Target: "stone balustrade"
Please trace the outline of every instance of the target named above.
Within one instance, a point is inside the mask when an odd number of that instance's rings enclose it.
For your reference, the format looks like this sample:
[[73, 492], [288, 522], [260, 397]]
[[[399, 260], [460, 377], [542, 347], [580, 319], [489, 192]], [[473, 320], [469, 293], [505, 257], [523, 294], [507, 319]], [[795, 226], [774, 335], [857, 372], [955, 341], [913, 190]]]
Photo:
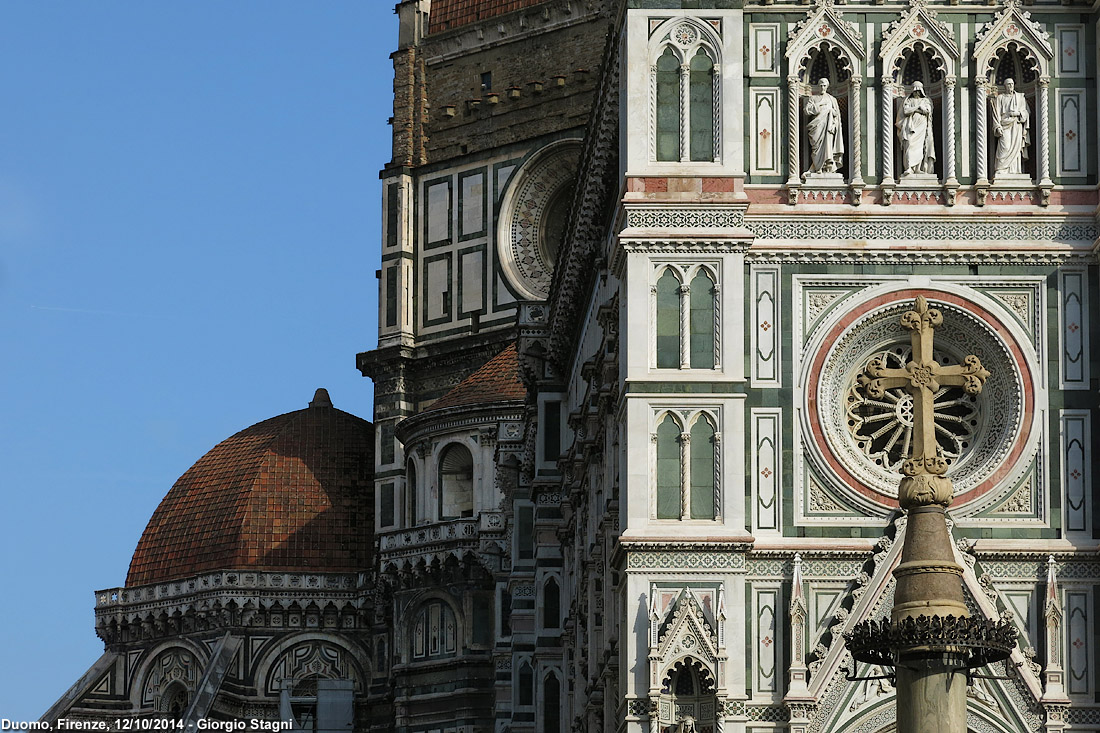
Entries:
[[382, 562], [398, 562], [415, 564], [421, 560], [429, 564], [435, 559], [448, 555], [461, 557], [468, 552], [477, 553], [483, 551], [483, 541], [499, 539], [504, 533], [504, 516], [499, 512], [482, 512], [478, 516], [449, 520], [381, 533], [378, 538]]

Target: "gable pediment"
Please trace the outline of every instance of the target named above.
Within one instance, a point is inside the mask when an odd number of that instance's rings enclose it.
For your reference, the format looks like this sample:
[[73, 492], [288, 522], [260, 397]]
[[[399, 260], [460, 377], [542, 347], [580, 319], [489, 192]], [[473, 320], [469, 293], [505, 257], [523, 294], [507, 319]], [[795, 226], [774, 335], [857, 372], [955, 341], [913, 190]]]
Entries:
[[914, 0], [909, 11], [901, 18], [891, 23], [883, 34], [884, 38], [880, 55], [884, 62], [884, 72], [890, 73], [898, 57], [905, 49], [920, 43], [925, 43], [940, 51], [949, 66], [945, 71], [950, 74], [955, 74], [954, 63], [960, 59], [960, 49], [952, 35], [950, 26], [938, 19], [936, 12], [927, 6], [924, 0]]
[[794, 26], [788, 35], [788, 41], [786, 55], [793, 73], [802, 74], [801, 64], [807, 56], [810, 49], [824, 42], [842, 49], [855, 66], [853, 73], [859, 72], [860, 68], [857, 63], [866, 57], [862, 35], [855, 24], [843, 19], [842, 15], [835, 7], [832, 0], [818, 0], [817, 7], [809, 13], [807, 17]]
[[976, 37], [974, 57], [978, 62], [978, 68], [980, 75], [985, 73], [997, 49], [1008, 43], [1015, 41], [1036, 52], [1039, 56], [1043, 74], [1049, 74], [1048, 63], [1053, 58], [1054, 53], [1049, 41], [1049, 35], [1036, 21], [1032, 20], [1030, 12], [1022, 10], [1018, 0], [1008, 0], [1006, 7], [980, 29]]

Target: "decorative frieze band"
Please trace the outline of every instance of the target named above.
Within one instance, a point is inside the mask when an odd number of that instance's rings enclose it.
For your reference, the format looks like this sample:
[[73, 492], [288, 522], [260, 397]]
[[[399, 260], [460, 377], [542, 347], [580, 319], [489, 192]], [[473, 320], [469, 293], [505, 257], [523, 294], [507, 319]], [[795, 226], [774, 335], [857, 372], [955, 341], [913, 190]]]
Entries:
[[742, 227], [745, 223], [745, 208], [683, 207], [655, 207], [635, 208], [631, 207], [626, 209], [626, 227], [651, 229], [674, 228], [719, 228]]
[[743, 552], [672, 550], [667, 551], [653, 550], [628, 550], [626, 564], [627, 570], [647, 570], [656, 571], [665, 570], [681, 572], [725, 570], [743, 571], [747, 563]]
[[880, 219], [840, 221], [818, 217], [795, 220], [767, 220], [750, 218], [745, 221], [745, 226], [757, 235], [758, 240], [877, 240], [969, 242], [996, 242], [1011, 241], [1030, 242], [1091, 243], [1098, 237], [1098, 229], [1095, 223], [1084, 221], [972, 221], [954, 220], [950, 222], [916, 218], [897, 220]]

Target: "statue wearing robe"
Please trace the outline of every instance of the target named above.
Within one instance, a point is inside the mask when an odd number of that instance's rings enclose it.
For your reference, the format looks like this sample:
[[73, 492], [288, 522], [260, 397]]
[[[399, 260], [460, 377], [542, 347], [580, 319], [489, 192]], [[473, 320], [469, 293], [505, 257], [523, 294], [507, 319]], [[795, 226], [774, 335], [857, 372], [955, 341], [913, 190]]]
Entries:
[[810, 171], [816, 173], [835, 173], [842, 166], [844, 150], [842, 132], [842, 120], [837, 100], [827, 92], [829, 84], [828, 79], [820, 79], [821, 92], [807, 97], [804, 104], [804, 109], [807, 116], [807, 132], [811, 149], [811, 158]]
[[1003, 174], [1023, 174], [1022, 162], [1027, 156], [1028, 137], [1030, 118], [1026, 101], [1023, 94], [1014, 90], [1014, 79], [1005, 79], [1005, 92], [993, 98], [993, 131], [998, 140], [994, 166], [994, 175]]
[[931, 100], [924, 95], [923, 83], [914, 81], [912, 92], [903, 102], [897, 116], [896, 122], [901, 148], [902, 176], [917, 173], [934, 173], [935, 153], [933, 131], [933, 109]]
[[697, 728], [695, 718], [689, 715], [684, 717], [679, 724], [676, 730], [676, 733], [697, 733]]

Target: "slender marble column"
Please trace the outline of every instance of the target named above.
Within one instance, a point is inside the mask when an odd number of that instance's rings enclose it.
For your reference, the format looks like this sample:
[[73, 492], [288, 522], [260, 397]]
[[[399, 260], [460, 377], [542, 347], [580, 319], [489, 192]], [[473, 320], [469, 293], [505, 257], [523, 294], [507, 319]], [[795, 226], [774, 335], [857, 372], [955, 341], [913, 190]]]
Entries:
[[945, 146], [945, 184], [950, 187], [958, 185], [956, 174], [956, 139], [955, 106], [956, 80], [955, 76], [947, 76], [945, 80], [945, 115], [946, 121]]
[[800, 154], [799, 103], [800, 99], [799, 90], [799, 81], [797, 76], [787, 76], [788, 100], [787, 130], [788, 148], [788, 186], [796, 186], [801, 183]]
[[976, 86], [975, 102], [977, 185], [988, 185], [988, 166], [987, 127], [988, 114], [987, 107], [987, 83], [983, 80], [979, 80]]
[[690, 88], [689, 88], [690, 70], [688, 64], [684, 63], [680, 68], [680, 143], [679, 158], [682, 162], [688, 159], [689, 141], [688, 108]]
[[894, 97], [893, 80], [889, 75], [882, 77], [882, 145], [881, 149], [882, 167], [882, 182], [889, 185], [893, 185], [895, 181], [893, 176], [894, 168], [893, 157], [894, 133], [893, 126], [894, 104]]
[[686, 369], [690, 367], [690, 286], [686, 284], [680, 287], [680, 363], [681, 369]]
[[1039, 168], [1038, 172], [1039, 185], [1045, 187], [1052, 187], [1053, 183], [1050, 177], [1050, 161], [1049, 140], [1050, 126], [1049, 103], [1049, 94], [1050, 76], [1041, 76], [1038, 81], [1039, 121], [1038, 129], [1039, 141]]
[[851, 120], [850, 128], [851, 132], [851, 183], [861, 187], [864, 182], [862, 174], [862, 77], [856, 76], [851, 79], [851, 91], [850, 95], [851, 103], [849, 113]]

